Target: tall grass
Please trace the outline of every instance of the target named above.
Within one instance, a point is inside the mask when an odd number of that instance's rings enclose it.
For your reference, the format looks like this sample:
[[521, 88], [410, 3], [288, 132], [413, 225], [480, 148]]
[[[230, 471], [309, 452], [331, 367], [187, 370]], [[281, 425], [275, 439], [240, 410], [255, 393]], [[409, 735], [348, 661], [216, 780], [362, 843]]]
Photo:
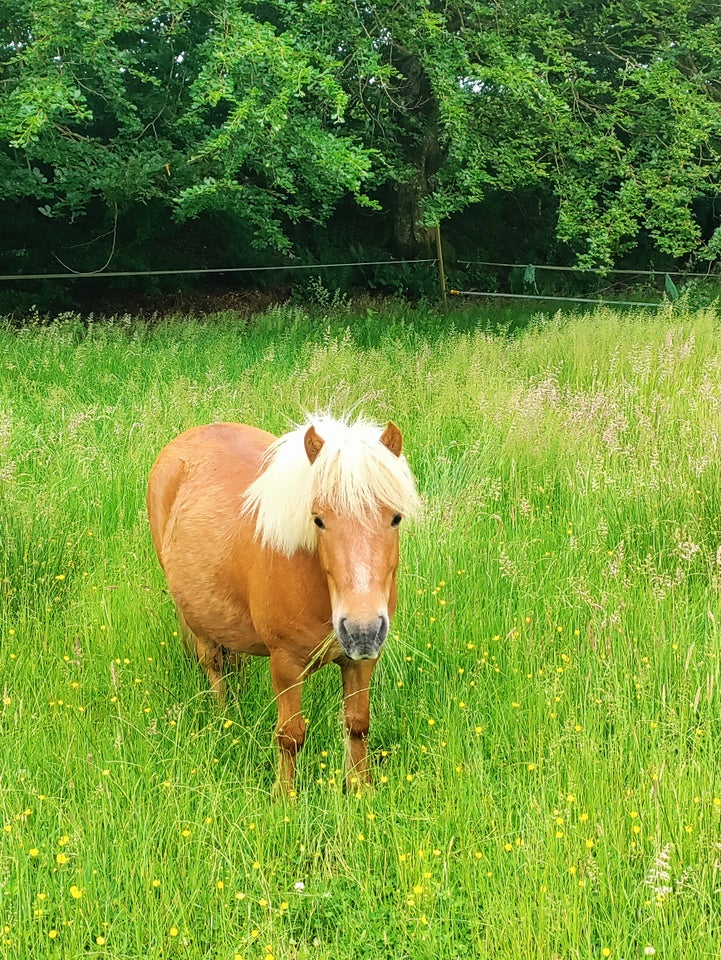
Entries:
[[[230, 316], [203, 323], [177, 320], [153, 328], [122, 320], [102, 325], [67, 317], [52, 326], [0, 331], [0, 955], [11, 957], [214, 958], [499, 958], [716, 957], [721, 936], [721, 758], [720, 754], [721, 486], [718, 467], [721, 402], [721, 339], [715, 311], [536, 317], [523, 332], [492, 331], [477, 312], [442, 317], [395, 308], [327, 318], [289, 307], [272, 310], [247, 327]], [[213, 708], [204, 675], [181, 652], [174, 615], [149, 539], [144, 510], [145, 477], [160, 447], [186, 426], [213, 420], [249, 421], [279, 433], [317, 407], [398, 421], [425, 500], [424, 517], [403, 531], [399, 608], [373, 686], [371, 745], [377, 790], [361, 797], [343, 793], [339, 679], [333, 667], [310, 678], [303, 703], [311, 726], [294, 803], [272, 802], [274, 706], [266, 661], [256, 660], [221, 714]]]

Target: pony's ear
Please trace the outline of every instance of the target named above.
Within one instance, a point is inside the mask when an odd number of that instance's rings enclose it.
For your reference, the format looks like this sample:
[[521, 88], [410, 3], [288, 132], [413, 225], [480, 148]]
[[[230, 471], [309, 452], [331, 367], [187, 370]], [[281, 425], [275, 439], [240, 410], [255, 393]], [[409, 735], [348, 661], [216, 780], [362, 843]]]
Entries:
[[400, 456], [402, 448], [402, 434], [398, 426], [390, 420], [380, 438], [380, 442], [384, 444], [395, 456]]
[[324, 441], [316, 431], [312, 424], [306, 432], [304, 438], [304, 443], [305, 449], [309, 462], [313, 465], [324, 444]]

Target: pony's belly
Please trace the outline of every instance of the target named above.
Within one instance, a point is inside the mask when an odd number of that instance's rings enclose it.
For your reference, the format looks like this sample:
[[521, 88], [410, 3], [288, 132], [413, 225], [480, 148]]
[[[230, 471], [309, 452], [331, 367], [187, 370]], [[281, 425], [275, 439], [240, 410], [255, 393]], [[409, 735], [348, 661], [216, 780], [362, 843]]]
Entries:
[[219, 623], [215, 625], [215, 629], [209, 630], [209, 637], [218, 645], [231, 652], [259, 656], [268, 656], [270, 652], [268, 648], [254, 628], [250, 618], [243, 617], [235, 619], [225, 624]]
[[245, 606], [215, 605], [208, 604], [203, 608], [193, 603], [184, 602], [176, 595], [176, 602], [190, 629], [196, 636], [234, 653], [262, 656], [268, 656], [270, 651], [259, 635]]
[[219, 641], [219, 645], [229, 652], [245, 654], [253, 656], [269, 656], [270, 652], [267, 646], [259, 639], [234, 638]]

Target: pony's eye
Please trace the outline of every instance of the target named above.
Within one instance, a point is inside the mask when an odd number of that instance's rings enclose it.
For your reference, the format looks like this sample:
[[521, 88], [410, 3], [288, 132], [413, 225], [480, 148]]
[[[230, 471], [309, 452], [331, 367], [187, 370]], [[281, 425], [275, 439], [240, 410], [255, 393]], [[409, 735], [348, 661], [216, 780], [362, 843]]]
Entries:
[[314, 522], [316, 526], [320, 529], [325, 529], [324, 524], [321, 518], [317, 516], [314, 517]]
[[391, 526], [395, 528], [399, 526], [403, 517], [399, 514], [397, 514], [392, 518], [391, 522]]

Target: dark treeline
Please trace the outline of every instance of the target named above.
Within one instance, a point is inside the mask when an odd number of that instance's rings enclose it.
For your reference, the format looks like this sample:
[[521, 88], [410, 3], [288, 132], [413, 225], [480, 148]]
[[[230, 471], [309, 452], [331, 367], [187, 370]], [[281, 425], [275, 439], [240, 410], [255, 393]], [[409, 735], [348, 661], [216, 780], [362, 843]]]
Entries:
[[[714, 269], [721, 252], [719, 205], [721, 138], [721, 9], [717, 3], [674, 0], [443, 2], [350, 2], [343, 0], [207, 3], [181, 0], [165, 9], [101, 0], [4, 0], [0, 5], [0, 272], [6, 274], [255, 266], [428, 257], [435, 254], [435, 225], [440, 223], [453, 282], [488, 289], [514, 287], [514, 274], [464, 262], [497, 261], [603, 267]], [[57, 308], [94, 300], [101, 280], [0, 285], [0, 309]], [[435, 276], [427, 268], [353, 268], [327, 276], [328, 286], [420, 294], [435, 288]], [[102, 280], [103, 291], [164, 292], [190, 279]], [[235, 286], [293, 286], [309, 275], [282, 272], [232, 276]], [[562, 276], [563, 287], [573, 293], [587, 281]]]

